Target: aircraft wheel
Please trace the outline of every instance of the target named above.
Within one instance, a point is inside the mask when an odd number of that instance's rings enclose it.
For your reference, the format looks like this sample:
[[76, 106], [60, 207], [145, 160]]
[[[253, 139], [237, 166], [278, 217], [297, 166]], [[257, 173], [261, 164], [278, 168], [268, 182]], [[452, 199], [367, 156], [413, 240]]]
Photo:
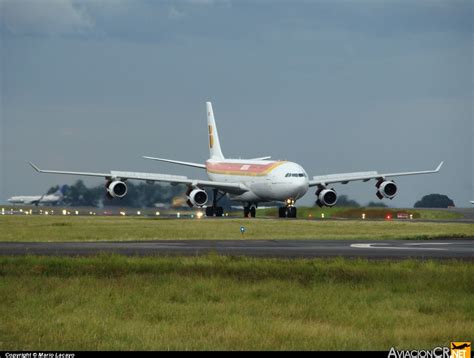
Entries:
[[255, 206], [251, 206], [250, 209], [250, 214], [252, 218], [255, 218], [256, 216], [256, 208]]
[[244, 216], [245, 218], [249, 217], [250, 209], [249, 207], [244, 207]]
[[297, 208], [295, 207], [288, 207], [288, 218], [296, 218], [297, 216]]
[[216, 215], [218, 217], [222, 217], [224, 213], [223, 207], [216, 207], [216, 211], [215, 209]]
[[287, 208], [285, 207], [280, 207], [279, 210], [279, 218], [285, 218], [286, 216], [286, 212]]
[[212, 207], [206, 207], [206, 215], [207, 217], [211, 217], [214, 216], [214, 208]]

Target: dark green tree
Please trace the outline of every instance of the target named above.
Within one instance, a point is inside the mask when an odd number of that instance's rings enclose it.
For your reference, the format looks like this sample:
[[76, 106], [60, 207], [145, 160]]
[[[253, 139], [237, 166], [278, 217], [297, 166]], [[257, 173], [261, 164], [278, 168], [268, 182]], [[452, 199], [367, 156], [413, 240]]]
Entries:
[[379, 207], [384, 208], [388, 206], [384, 203], [380, 201], [381, 202], [376, 202], [372, 201], [367, 204], [367, 207]]
[[342, 207], [360, 207], [360, 205], [357, 201], [350, 199], [349, 199], [347, 195], [342, 195], [338, 197], [336, 205]]
[[430, 194], [422, 197], [422, 199], [416, 202], [414, 206], [416, 208], [446, 208], [451, 206], [455, 206], [455, 205], [452, 199], [445, 195], [439, 194]]
[[54, 194], [54, 193], [58, 191], [60, 187], [59, 185], [56, 185], [52, 187], [47, 191], [46, 195]]

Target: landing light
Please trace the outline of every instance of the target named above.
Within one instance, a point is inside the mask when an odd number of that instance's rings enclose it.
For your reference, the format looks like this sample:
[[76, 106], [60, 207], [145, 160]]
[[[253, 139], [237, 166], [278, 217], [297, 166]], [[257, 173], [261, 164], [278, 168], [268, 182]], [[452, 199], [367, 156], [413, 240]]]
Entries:
[[124, 211], [120, 211], [120, 215], [122, 216], [126, 216], [126, 213]]
[[141, 215], [141, 211], [137, 211], [137, 215], [140, 216]]
[[66, 210], [62, 210], [62, 215], [67, 215], [67, 211]]
[[160, 216], [160, 212], [158, 210], [155, 214], [156, 216]]
[[362, 213], [362, 219], [365, 220], [366, 218], [366, 214], [364, 213]]
[[321, 213], [321, 218], [324, 219], [325, 218], [325, 214], [323, 213]]
[[200, 219], [203, 217], [203, 213], [201, 212], [197, 212], [196, 215], [197, 218]]
[[79, 215], [79, 211], [76, 210], [75, 213], [75, 215]]
[[179, 211], [176, 215], [178, 219], [179, 218], [180, 218], [181, 215]]

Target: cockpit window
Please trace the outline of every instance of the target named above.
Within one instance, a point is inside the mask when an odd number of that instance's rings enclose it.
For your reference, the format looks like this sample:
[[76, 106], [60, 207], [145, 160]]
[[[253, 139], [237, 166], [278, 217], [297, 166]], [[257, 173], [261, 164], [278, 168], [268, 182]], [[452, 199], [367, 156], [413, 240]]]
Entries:
[[288, 173], [284, 176], [287, 177], [305, 177], [307, 176], [303, 173]]

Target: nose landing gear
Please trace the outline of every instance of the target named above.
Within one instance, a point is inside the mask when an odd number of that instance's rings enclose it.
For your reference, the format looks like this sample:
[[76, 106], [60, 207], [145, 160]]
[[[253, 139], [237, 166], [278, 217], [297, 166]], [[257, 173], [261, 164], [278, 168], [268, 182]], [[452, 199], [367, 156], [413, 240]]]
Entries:
[[293, 205], [295, 204], [295, 200], [291, 199], [287, 199], [285, 203], [285, 206], [279, 208], [279, 218], [296, 218], [297, 216], [297, 208]]

